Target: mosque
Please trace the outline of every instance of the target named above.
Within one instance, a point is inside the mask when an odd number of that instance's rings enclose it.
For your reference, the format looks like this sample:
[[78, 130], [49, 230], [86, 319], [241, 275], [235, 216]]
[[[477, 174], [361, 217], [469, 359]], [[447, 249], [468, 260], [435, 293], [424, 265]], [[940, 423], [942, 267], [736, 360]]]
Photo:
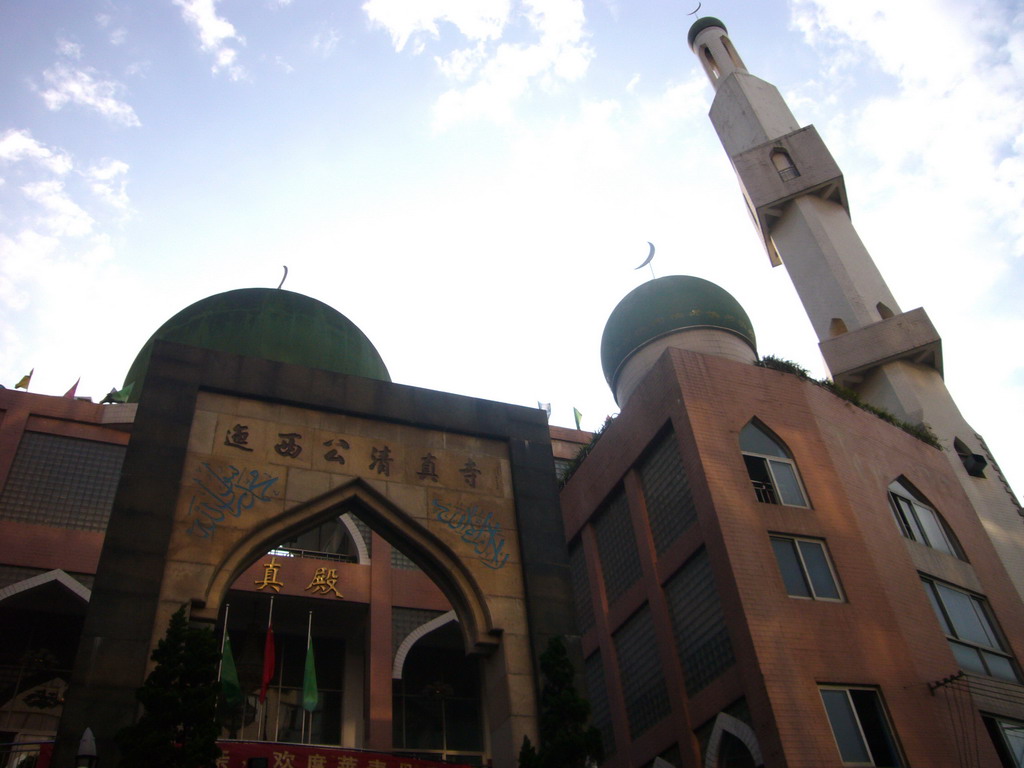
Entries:
[[[655, 278], [625, 296], [609, 317], [601, 343], [601, 365], [622, 412], [597, 435], [547, 425], [544, 411], [395, 384], [369, 339], [339, 312], [313, 299], [283, 290], [243, 289], [212, 296], [184, 309], [155, 331], [130, 368], [120, 402], [109, 405], [0, 389], [0, 744], [0, 766], [115, 764], [113, 735], [137, 715], [134, 697], [171, 615], [184, 606], [192, 625], [211, 627], [232, 646], [244, 701], [225, 718], [219, 766], [393, 768], [450, 764], [513, 768], [524, 735], [537, 742], [540, 654], [552, 637], [566, 638], [604, 748], [605, 768], [841, 766], [1024, 766], [1024, 523], [1021, 508], [980, 436], [963, 419], [943, 383], [941, 341], [923, 309], [901, 310], [852, 225], [842, 174], [815, 128], [799, 126], [775, 87], [748, 73], [721, 20], [696, 20], [688, 39], [716, 91], [710, 114], [772, 264], [787, 268], [816, 333], [833, 380], [817, 383], [789, 364], [759, 358], [750, 319], [726, 289], [692, 275]], [[303, 695], [307, 642], [315, 651], [317, 696], [311, 708]], [[97, 762], [79, 746], [87, 727], [95, 736]], [[268, 631], [274, 638], [270, 669], [264, 672]]]

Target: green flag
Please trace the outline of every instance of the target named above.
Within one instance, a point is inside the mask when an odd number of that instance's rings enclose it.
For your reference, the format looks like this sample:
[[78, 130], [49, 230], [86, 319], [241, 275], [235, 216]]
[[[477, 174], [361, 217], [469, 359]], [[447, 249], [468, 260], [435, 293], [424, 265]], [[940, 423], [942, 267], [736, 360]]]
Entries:
[[221, 671], [221, 686], [226, 704], [232, 708], [239, 706], [243, 700], [243, 696], [231, 647], [229, 637], [225, 634]]
[[129, 384], [120, 390], [114, 388], [103, 398], [102, 403], [126, 403], [131, 394], [134, 386], [134, 382]]
[[576, 426], [576, 429], [579, 430], [581, 429], [580, 423], [582, 418], [582, 413], [578, 409], [574, 407], [573, 409]]
[[303, 708], [310, 712], [314, 711], [318, 703], [318, 688], [316, 676], [315, 665], [311, 637], [308, 636], [303, 683], [302, 704]]

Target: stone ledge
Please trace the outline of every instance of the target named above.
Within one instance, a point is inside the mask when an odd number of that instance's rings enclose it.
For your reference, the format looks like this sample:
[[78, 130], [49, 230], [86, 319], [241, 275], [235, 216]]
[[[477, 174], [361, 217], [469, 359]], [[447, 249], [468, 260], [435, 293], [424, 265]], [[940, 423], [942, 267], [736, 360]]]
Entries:
[[934, 368], [939, 374], [943, 375], [941, 339], [923, 308], [917, 308], [870, 325], [820, 342], [819, 347], [835, 382], [844, 386], [854, 385], [860, 382], [867, 371], [886, 363], [898, 360], [905, 360]]

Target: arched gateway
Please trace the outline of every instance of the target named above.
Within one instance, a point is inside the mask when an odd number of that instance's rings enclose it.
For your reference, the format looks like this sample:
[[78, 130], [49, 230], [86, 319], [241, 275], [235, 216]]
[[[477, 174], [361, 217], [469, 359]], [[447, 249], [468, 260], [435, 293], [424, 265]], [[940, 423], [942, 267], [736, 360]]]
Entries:
[[[59, 733], [55, 766], [69, 766], [84, 728], [93, 729], [101, 752], [112, 753], [114, 734], [137, 715], [133, 695], [147, 673], [149, 655], [173, 612], [185, 604], [193, 622], [216, 623], [232, 583], [273, 561], [273, 548], [306, 530], [350, 512], [431, 577], [456, 614], [466, 653], [480, 658], [485, 749], [499, 768], [512, 765], [524, 734], [536, 740], [536, 658], [550, 636], [572, 633], [569, 581], [562, 539], [547, 424], [542, 411], [417, 389], [382, 381], [156, 340], [150, 348], [135, 421]], [[391, 657], [385, 663], [367, 664], [362, 747], [391, 750]], [[391, 645], [391, 616], [374, 616], [370, 599], [367, 646]]]

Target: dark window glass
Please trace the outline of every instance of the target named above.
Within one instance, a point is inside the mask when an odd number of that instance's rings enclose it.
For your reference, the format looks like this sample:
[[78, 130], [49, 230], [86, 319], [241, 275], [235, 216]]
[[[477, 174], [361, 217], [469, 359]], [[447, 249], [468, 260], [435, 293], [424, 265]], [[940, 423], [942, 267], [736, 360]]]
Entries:
[[865, 765], [898, 768], [903, 764], [879, 695], [876, 690], [863, 688], [821, 688], [820, 692], [843, 764], [848, 765]]
[[924, 587], [961, 669], [967, 672], [995, 677], [1012, 682], [1021, 682], [1013, 660], [1008, 651], [985, 599], [924, 577]]
[[0, 518], [60, 527], [96, 531], [105, 531], [118, 483], [125, 452], [124, 446], [42, 433], [24, 432], [5, 485], [0, 496]]
[[665, 583], [665, 592], [680, 660], [684, 672], [687, 692], [691, 696], [701, 690], [734, 663], [734, 655], [706, 550], [702, 549]]
[[790, 596], [830, 600], [842, 600], [841, 594], [823, 542], [815, 540], [773, 536], [771, 542], [787, 592]]
[[743, 454], [748, 474], [758, 500], [764, 503], [782, 504], [792, 506], [808, 506], [795, 466], [785, 447], [753, 421], [745, 426], [740, 434], [740, 447]]
[[638, 580], [641, 574], [641, 567], [637, 551], [635, 538], [625, 495], [620, 487], [599, 514], [593, 526], [608, 600], [611, 603]]
[[889, 486], [889, 498], [898, 525], [904, 537], [951, 555], [962, 560], [966, 560], [958, 541], [941, 516], [901, 482], [897, 481]]
[[601, 735], [603, 749], [606, 757], [611, 756], [615, 751], [615, 742], [604, 673], [600, 652], [595, 652], [584, 662], [584, 677], [587, 694], [591, 707], [591, 722]]
[[670, 709], [667, 687], [656, 645], [650, 608], [646, 605], [619, 628], [613, 636], [619, 663], [620, 673], [631, 735], [635, 739], [668, 714]]
[[585, 555], [582, 544], [578, 540], [569, 548], [569, 560], [576, 615], [581, 632], [585, 632], [594, 626], [594, 620], [591, 591], [587, 571]]
[[806, 581], [794, 540], [773, 537], [771, 541], [783, 580], [789, 595], [801, 597], [811, 597], [810, 586]]
[[1024, 723], [995, 717], [985, 717], [984, 722], [991, 738], [992, 738], [1002, 764], [1006, 768], [1024, 768]]
[[669, 431], [639, 465], [639, 470], [649, 522], [656, 551], [660, 554], [696, 521], [696, 513], [686, 473], [680, 458], [675, 434]]
[[813, 588], [815, 597], [819, 599], [840, 599], [840, 594], [833, 575], [831, 566], [828, 560], [824, 545], [818, 541], [798, 540], [797, 544]]

